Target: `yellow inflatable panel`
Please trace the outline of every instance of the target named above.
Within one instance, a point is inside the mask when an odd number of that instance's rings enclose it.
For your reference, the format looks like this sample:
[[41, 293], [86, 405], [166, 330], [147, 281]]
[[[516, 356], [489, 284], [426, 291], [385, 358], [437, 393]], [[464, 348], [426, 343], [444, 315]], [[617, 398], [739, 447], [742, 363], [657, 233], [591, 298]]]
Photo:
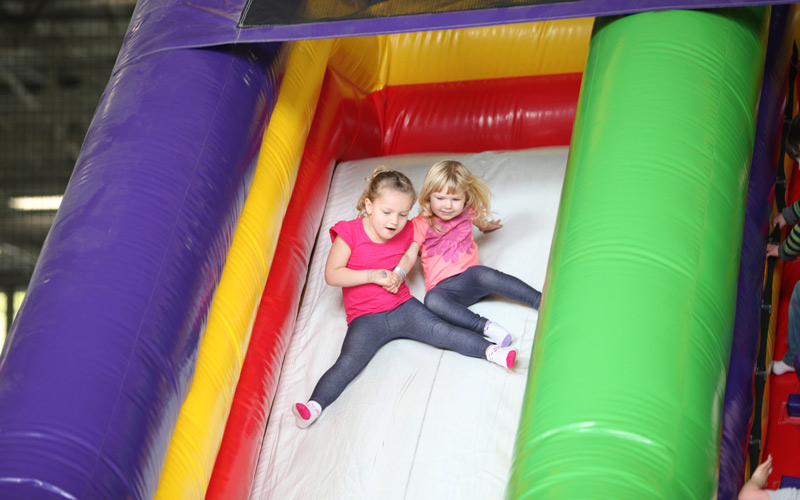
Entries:
[[444, 30], [379, 36], [338, 39], [330, 61], [331, 68], [366, 93], [382, 89], [388, 85], [416, 84], [582, 72], [586, 62], [594, 17], [485, 27]]
[[205, 335], [201, 345], [193, 383], [182, 407], [165, 462], [156, 497], [163, 500], [200, 499], [204, 497], [221, 441], [248, 344], [255, 312], [261, 297], [287, 205], [293, 188], [304, 147], [316, 107], [329, 53], [333, 44], [332, 40], [299, 41], [290, 47], [285, 74], [277, 102], [264, 137], [254, 177], [213, 302]]
[[451, 30], [411, 33], [388, 36], [389, 64], [386, 85], [395, 85], [455, 81], [582, 72], [586, 62], [593, 23], [593, 18], [588, 18]]
[[354, 90], [363, 94], [378, 90], [385, 86], [385, 78], [379, 70], [382, 62], [385, 58], [386, 36], [368, 36], [364, 37], [335, 39], [335, 44], [332, 51], [328, 65], [331, 70], [353, 86]]

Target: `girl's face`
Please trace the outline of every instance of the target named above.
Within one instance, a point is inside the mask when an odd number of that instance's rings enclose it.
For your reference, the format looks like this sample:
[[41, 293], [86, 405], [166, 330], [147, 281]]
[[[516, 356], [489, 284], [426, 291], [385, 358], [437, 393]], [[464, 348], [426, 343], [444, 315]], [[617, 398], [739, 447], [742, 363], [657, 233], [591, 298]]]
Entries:
[[382, 243], [391, 239], [403, 229], [408, 221], [408, 217], [414, 201], [408, 194], [390, 189], [385, 189], [374, 200], [366, 199], [365, 204], [366, 215], [364, 227], [371, 240], [377, 243]]
[[431, 193], [429, 200], [430, 205], [433, 215], [442, 220], [445, 221], [455, 218], [462, 213], [465, 207], [466, 196], [463, 190], [459, 190], [448, 192], [445, 190]]

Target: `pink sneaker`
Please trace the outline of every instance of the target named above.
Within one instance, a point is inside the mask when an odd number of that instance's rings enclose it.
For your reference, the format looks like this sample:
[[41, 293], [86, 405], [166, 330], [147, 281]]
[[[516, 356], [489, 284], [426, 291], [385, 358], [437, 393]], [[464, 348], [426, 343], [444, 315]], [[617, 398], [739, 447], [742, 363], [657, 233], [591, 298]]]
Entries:
[[513, 369], [518, 351], [515, 348], [503, 347], [496, 345], [492, 345], [487, 349], [486, 358], [490, 361], [501, 366], [504, 366], [509, 369]]
[[317, 419], [321, 411], [319, 404], [314, 401], [309, 401], [309, 404], [297, 403], [295, 404], [292, 410], [296, 419], [296, 423], [299, 428], [307, 428]]

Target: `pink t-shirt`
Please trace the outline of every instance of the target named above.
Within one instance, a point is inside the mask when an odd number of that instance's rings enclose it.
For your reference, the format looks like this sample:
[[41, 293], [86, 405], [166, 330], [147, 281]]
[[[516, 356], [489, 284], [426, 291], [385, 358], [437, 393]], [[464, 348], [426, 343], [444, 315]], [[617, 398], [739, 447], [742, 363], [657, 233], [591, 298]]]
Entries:
[[439, 232], [429, 225], [426, 218], [422, 216], [418, 216], [411, 220], [414, 228], [414, 242], [420, 244], [420, 259], [424, 270], [426, 292], [445, 279], [461, 273], [468, 268], [478, 264], [478, 249], [472, 234], [473, 217], [471, 209], [465, 209], [460, 215], [448, 221], [443, 221], [437, 218], [436, 221], [440, 228]]
[[[363, 226], [363, 219], [360, 218], [348, 221], [340, 221], [329, 230], [332, 241], [339, 235], [352, 251], [345, 267], [355, 270], [378, 269], [394, 269], [412, 242], [413, 232], [410, 224], [391, 239], [383, 243], [375, 243], [367, 235]], [[343, 298], [348, 324], [354, 319], [362, 315], [378, 313], [392, 310], [413, 297], [405, 283], [401, 284], [396, 294], [390, 293], [377, 284], [368, 283], [351, 287], [343, 287]]]

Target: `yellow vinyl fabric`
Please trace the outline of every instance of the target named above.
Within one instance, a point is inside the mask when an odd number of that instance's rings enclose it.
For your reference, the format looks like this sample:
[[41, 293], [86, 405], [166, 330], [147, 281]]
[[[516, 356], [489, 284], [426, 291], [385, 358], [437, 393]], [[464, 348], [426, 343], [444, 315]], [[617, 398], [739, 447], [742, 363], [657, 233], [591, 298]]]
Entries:
[[332, 40], [298, 41], [289, 47], [285, 72], [277, 102], [264, 136], [254, 177], [213, 302], [206, 331], [200, 348], [193, 383], [182, 407], [165, 461], [156, 497], [163, 500], [196, 499], [204, 497], [224, 430], [249, 340], [253, 318], [262, 294], [284, 215], [293, 187], [306, 139], [315, 111]]
[[506, 25], [339, 39], [331, 56], [330, 67], [365, 93], [380, 90], [389, 85], [419, 84], [582, 72], [585, 66], [594, 18], [575, 19]]
[[[777, 259], [774, 271], [771, 289], [771, 296], [772, 300], [770, 304], [773, 311], [769, 319], [769, 325], [767, 331], [767, 338], [765, 358], [768, 362], [773, 359], [773, 355], [775, 348], [775, 341], [777, 329], [777, 311], [779, 311], [780, 296], [783, 274], [783, 264], [781, 259]], [[766, 437], [769, 430], [770, 396], [770, 385], [769, 380], [772, 376], [771, 369], [767, 369], [766, 380], [763, 390], [762, 403], [760, 407], [753, 406], [753, 418], [760, 420], [761, 436], [762, 442], [766, 444]], [[747, 464], [748, 468], [746, 477], [749, 477], [758, 465], [749, 462], [749, 454], [747, 457]], [[764, 447], [761, 450], [763, 455]], [[767, 277], [765, 273], [765, 283]], [[759, 461], [763, 461], [763, 456]]]
[[[386, 72], [386, 85], [396, 85], [443, 82], [582, 72], [586, 62], [593, 23], [593, 18], [585, 18], [452, 30], [422, 32], [388, 36], [387, 44], [387, 58], [391, 63]], [[427, 50], [418, 50], [416, 46], [424, 46]]]

